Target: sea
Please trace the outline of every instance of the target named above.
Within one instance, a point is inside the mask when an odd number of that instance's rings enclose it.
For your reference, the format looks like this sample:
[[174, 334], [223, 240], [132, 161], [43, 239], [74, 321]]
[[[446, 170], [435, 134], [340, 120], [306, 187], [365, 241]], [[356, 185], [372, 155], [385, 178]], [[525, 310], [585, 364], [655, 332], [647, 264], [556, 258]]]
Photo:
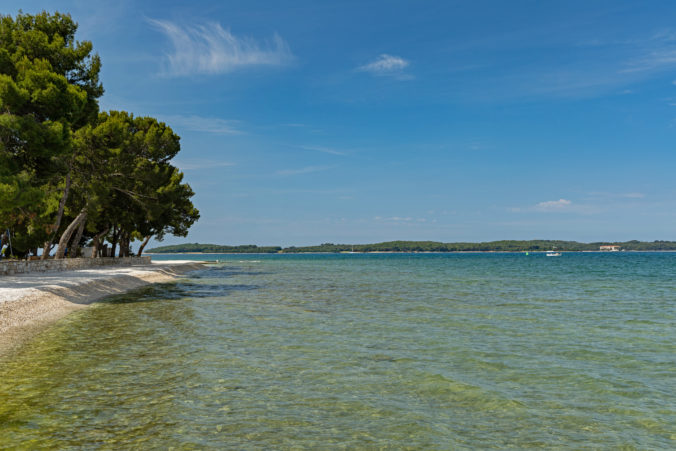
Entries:
[[147, 286], [70, 314], [0, 361], [0, 449], [676, 449], [676, 253], [611, 253], [564, 253], [560, 258], [531, 253], [426, 254], [157, 255], [152, 258], [210, 260], [210, 264], [171, 283]]

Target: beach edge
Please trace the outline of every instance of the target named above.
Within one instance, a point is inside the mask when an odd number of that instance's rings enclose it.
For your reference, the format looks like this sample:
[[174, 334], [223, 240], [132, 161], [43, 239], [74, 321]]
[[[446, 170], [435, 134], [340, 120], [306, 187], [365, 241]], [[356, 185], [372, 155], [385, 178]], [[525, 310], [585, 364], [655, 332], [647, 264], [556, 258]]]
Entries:
[[175, 264], [163, 264], [159, 262], [148, 265], [135, 266], [130, 274], [112, 274], [67, 287], [47, 285], [34, 290], [29, 294], [16, 300], [0, 303], [0, 359], [16, 350], [32, 338], [56, 322], [69, 314], [109, 297], [125, 293], [140, 287], [157, 283], [167, 283], [175, 280], [187, 273], [204, 268], [204, 262], [195, 262]]

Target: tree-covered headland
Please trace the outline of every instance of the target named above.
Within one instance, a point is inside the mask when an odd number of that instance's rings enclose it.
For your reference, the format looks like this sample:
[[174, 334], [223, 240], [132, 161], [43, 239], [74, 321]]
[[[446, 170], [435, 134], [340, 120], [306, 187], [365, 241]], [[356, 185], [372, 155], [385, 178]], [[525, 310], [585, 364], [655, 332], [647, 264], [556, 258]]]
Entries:
[[77, 41], [75, 37], [78, 26], [68, 14], [42, 12], [37, 14], [0, 15], [0, 248], [11, 240], [13, 254], [20, 257], [41, 252], [44, 259], [55, 249], [55, 258], [75, 256], [81, 245], [90, 244], [95, 248], [92, 257], [99, 256], [104, 245], [110, 245], [112, 255], [129, 256], [131, 241], [140, 240], [139, 256], [151, 237], [161, 240], [166, 233], [186, 237], [189, 228], [200, 216], [190, 200], [194, 193], [188, 184], [182, 183], [183, 175], [170, 161], [180, 150], [179, 138], [169, 126], [151, 117], [138, 117], [123, 111], [99, 112], [98, 100], [105, 92], [99, 80], [101, 62], [90, 41]]
[[239, 245], [235, 246], [210, 244], [186, 243], [187, 244], [177, 245], [162, 246], [147, 250], [148, 252], [159, 253], [230, 253], [234, 254], [247, 253], [278, 253], [282, 251], [282, 247], [276, 246]]

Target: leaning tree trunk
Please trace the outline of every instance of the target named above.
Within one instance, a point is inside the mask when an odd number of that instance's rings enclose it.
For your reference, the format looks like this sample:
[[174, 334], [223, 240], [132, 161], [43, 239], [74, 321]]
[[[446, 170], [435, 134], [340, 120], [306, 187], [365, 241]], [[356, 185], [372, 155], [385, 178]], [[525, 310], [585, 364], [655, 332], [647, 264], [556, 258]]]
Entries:
[[52, 249], [52, 245], [51, 241], [45, 241], [43, 246], [43, 250], [41, 258], [41, 260], [47, 259]]
[[109, 231], [109, 227], [102, 232], [94, 236], [93, 241], [91, 258], [97, 258], [98, 256], [99, 249], [101, 240], [108, 232]]
[[145, 247], [148, 243], [152, 235], [147, 235], [149, 236], [146, 236], [139, 249], [137, 253], [137, 257], [140, 257]]
[[74, 238], [72, 241], [70, 248], [69, 257], [73, 258], [77, 257], [77, 253], [79, 248], [79, 244], [83, 234], [84, 229], [86, 222], [86, 220], [81, 221]]
[[54, 224], [52, 225], [51, 230], [52, 235], [49, 240], [44, 242], [43, 248], [43, 252], [41, 258], [43, 260], [47, 258], [52, 248], [52, 241], [61, 224], [66, 202], [68, 197], [71, 181], [72, 161], [69, 166], [69, 170], [66, 176], [66, 183], [62, 197], [60, 201], [58, 210], [57, 217]]
[[76, 228], [79, 227], [80, 223], [86, 220], [87, 211], [85, 206], [80, 212], [76, 218], [71, 222], [62, 235], [58, 245], [57, 251], [55, 255], [55, 259], [60, 259], [64, 257], [65, 252], [67, 244]]

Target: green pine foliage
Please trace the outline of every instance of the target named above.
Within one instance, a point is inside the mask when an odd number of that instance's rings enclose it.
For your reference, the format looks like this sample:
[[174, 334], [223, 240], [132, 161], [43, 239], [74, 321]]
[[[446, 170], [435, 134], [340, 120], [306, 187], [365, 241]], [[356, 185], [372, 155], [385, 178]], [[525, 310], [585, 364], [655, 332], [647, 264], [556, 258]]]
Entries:
[[[58, 256], [68, 247], [76, 247], [95, 238], [109, 241], [113, 248], [119, 244], [121, 255], [129, 254], [129, 243], [137, 238], [145, 243], [153, 236], [160, 241], [166, 233], [186, 237], [189, 228], [200, 216], [190, 199], [194, 194], [189, 185], [183, 183], [183, 175], [170, 161], [180, 150], [179, 138], [167, 125], [149, 117], [136, 117], [126, 112], [99, 113], [98, 99], [104, 93], [99, 78], [101, 62], [90, 41], [75, 40], [78, 24], [68, 14], [43, 12], [35, 15], [20, 13], [14, 17], [0, 14], [0, 234], [6, 230], [11, 232], [13, 249], [20, 256], [41, 248], [49, 252], [55, 242], [59, 242]], [[0, 236], [0, 245], [8, 238]]]
[[62, 191], [72, 153], [72, 132], [95, 116], [98, 109], [97, 99], [104, 92], [99, 80], [100, 61], [98, 55], [92, 53], [92, 44], [88, 41], [75, 41], [76, 24], [69, 15], [42, 13], [36, 15], [19, 14], [14, 18], [0, 15], [0, 216], [3, 228], [9, 228], [15, 236], [13, 245], [20, 249], [47, 238]]

